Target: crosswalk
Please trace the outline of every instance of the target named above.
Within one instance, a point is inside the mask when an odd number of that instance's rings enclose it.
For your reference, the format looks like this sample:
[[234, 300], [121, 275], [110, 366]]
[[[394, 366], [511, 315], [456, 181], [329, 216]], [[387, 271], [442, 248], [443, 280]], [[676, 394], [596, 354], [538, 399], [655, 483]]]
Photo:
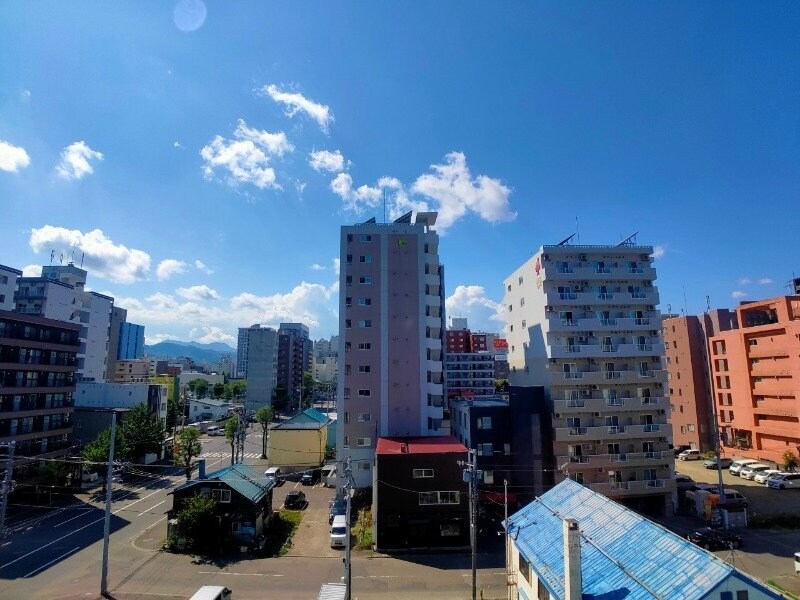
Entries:
[[[200, 458], [223, 458], [232, 456], [230, 452], [207, 452], [200, 455]], [[260, 453], [245, 453], [242, 455], [246, 458], [260, 458]]]

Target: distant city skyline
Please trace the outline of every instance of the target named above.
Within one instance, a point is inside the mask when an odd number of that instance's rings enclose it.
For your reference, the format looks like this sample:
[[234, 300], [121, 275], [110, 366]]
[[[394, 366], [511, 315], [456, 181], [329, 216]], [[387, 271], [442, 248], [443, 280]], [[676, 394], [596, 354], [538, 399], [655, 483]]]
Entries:
[[424, 209], [437, 210], [448, 317], [467, 317], [473, 330], [502, 331], [502, 275], [522, 264], [544, 244], [554, 244], [576, 232], [581, 244], [615, 244], [638, 231], [637, 243], [653, 246], [663, 312], [697, 314], [707, 307], [734, 308], [739, 302], [785, 295], [798, 268], [798, 216], [790, 208], [800, 195], [800, 40], [796, 34], [800, 5], [786, 2], [757, 7], [737, 2], [663, 5], [570, 3], [460, 4], [437, 3], [424, 6], [245, 3], [212, 5], [188, 18], [171, 3], [120, 3], [113, 6], [92, 2], [79, 19], [70, 7], [50, 2], [46, 11], [25, 2], [9, 5], [0, 27], [5, 50], [0, 57], [0, 193], [3, 224], [0, 263], [37, 275], [38, 266], [73, 261], [89, 271], [88, 289], [113, 297], [132, 323], [145, 325], [147, 345], [168, 339], [236, 344], [237, 329], [256, 323], [304, 322], [315, 340], [338, 332], [338, 227]]

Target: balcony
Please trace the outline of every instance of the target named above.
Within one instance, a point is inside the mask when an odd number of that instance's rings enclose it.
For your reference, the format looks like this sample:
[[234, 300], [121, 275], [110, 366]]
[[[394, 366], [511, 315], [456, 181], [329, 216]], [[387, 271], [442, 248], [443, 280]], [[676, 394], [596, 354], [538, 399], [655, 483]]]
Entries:
[[610, 497], [641, 495], [656, 494], [669, 494], [676, 490], [674, 480], [670, 479], [656, 479], [654, 480], [639, 480], [623, 482], [593, 483], [589, 484], [590, 489], [597, 492]]
[[659, 297], [657, 292], [642, 292], [636, 293], [635, 299], [632, 294], [626, 291], [609, 291], [604, 293], [584, 291], [579, 293], [575, 291], [562, 293], [552, 290], [547, 292], [547, 303], [556, 306], [567, 303], [571, 306], [578, 305], [596, 306], [607, 305], [627, 305], [632, 304], [636, 305], [647, 304], [657, 305], [659, 302]]
[[655, 382], [657, 385], [656, 375], [662, 373], [662, 371], [645, 371], [643, 375], [638, 370], [618, 371], [606, 371], [599, 369], [565, 373], [560, 371], [551, 371], [551, 385], [566, 385], [579, 383], [584, 385], [593, 384], [641, 384], [644, 382]]
[[606, 398], [598, 397], [583, 397], [554, 401], [554, 412], [558, 414], [567, 414], [604, 413], [632, 412], [639, 413], [651, 410], [654, 411], [663, 406], [663, 397], [645, 397], [633, 396], [629, 397]]
[[652, 425], [621, 425], [609, 426], [605, 425], [573, 427], [554, 427], [554, 442], [570, 442], [574, 440], [589, 443], [600, 441], [600, 443], [612, 443], [624, 439], [640, 439], [651, 440], [656, 436], [667, 437], [671, 434], [671, 426], [667, 423]]

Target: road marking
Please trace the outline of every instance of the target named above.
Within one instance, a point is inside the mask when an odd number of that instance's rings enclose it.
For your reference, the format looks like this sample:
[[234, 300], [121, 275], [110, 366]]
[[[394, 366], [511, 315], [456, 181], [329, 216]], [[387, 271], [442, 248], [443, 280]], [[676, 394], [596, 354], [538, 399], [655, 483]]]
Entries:
[[167, 518], [166, 514], [165, 516], [164, 516], [160, 519], [133, 536], [129, 538], [129, 541], [133, 540], [141, 535], [156, 525]]
[[139, 517], [145, 514], [163, 504], [167, 501], [165, 499], [148, 509], [142, 512], [137, 515]]
[[212, 571], [198, 571], [199, 574], [229, 575], [236, 576], [245, 576], [268, 577], [283, 577], [283, 574], [275, 574], [253, 573], [240, 573], [234, 572]]
[[79, 518], [83, 516], [88, 513], [87, 512], [95, 510], [96, 509], [85, 509], [82, 513], [52, 527], [56, 528], [78, 518]]
[[390, 578], [398, 578], [401, 576], [393, 575], [356, 575], [352, 577], [354, 578], [352, 579], [369, 579]]
[[80, 545], [51, 561], [35, 569], [29, 573], [24, 576], [24, 578], [30, 577], [40, 571], [65, 557], [70, 554], [80, 549]]

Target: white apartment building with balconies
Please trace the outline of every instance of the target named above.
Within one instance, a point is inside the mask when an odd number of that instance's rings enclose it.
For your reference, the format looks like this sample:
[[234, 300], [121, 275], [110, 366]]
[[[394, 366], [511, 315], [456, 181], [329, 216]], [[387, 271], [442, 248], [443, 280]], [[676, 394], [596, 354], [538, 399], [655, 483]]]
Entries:
[[625, 243], [615, 246], [546, 245], [504, 280], [511, 385], [527, 386], [543, 385], [553, 412], [553, 449], [559, 471], [556, 482], [567, 476], [607, 496], [645, 510], [666, 510], [675, 490], [671, 427], [668, 422], [669, 410], [658, 292], [655, 286], [656, 272], [651, 262], [652, 247]]
[[392, 223], [376, 223], [374, 218], [362, 224], [341, 227], [339, 366], [337, 397], [338, 418], [337, 449], [339, 461], [350, 457], [356, 487], [372, 487], [372, 469], [377, 438], [389, 436], [436, 436], [450, 433], [443, 423], [444, 411], [443, 345], [445, 317], [443, 269], [438, 256], [439, 235], [432, 229], [437, 213], [417, 213], [413, 224], [409, 214]]

